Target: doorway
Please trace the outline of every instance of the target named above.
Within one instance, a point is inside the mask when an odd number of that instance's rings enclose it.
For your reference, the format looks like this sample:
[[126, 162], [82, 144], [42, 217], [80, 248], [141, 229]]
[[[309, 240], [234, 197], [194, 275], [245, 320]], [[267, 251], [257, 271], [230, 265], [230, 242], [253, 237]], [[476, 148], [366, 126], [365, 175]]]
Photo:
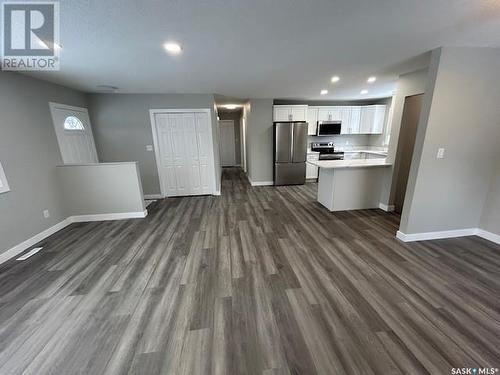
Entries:
[[401, 214], [404, 203], [411, 164], [415, 143], [415, 139], [421, 111], [423, 98], [424, 94], [415, 95], [406, 97], [403, 109], [402, 119], [397, 151], [396, 158], [396, 165], [399, 165], [396, 183], [394, 204], [396, 212]]
[[56, 103], [49, 103], [53, 122], [63, 163], [66, 164], [77, 164], [98, 163], [98, 158], [89, 117], [87, 108], [74, 107]]
[[222, 167], [231, 167], [236, 165], [236, 156], [235, 133], [235, 127], [234, 120], [219, 120], [220, 137], [221, 147], [221, 163]]
[[151, 110], [151, 119], [154, 144], [161, 191], [163, 197], [215, 194], [215, 173], [212, 134], [210, 115], [210, 110], [201, 109], [199, 110]]

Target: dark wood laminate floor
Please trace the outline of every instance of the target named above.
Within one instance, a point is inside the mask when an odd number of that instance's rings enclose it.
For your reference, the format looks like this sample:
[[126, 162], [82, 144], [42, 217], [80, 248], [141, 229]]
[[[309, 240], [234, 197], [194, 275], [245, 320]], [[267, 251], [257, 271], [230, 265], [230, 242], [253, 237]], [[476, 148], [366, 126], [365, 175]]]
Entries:
[[44, 250], [25, 262], [11, 261], [0, 266], [0, 374], [396, 374], [450, 374], [452, 367], [500, 367], [500, 247], [476, 237], [404, 244], [394, 238], [400, 217], [376, 209], [332, 214], [315, 202], [316, 185], [251, 188], [238, 169], [225, 169], [221, 196], [167, 199], [150, 205], [147, 219], [74, 224], [43, 242]]

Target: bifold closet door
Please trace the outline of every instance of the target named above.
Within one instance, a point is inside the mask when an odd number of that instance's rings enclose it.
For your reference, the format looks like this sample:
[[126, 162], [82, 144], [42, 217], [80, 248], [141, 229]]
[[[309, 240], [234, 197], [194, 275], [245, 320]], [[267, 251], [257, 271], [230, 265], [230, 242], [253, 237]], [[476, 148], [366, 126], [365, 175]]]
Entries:
[[157, 131], [160, 177], [164, 191], [167, 196], [200, 195], [213, 193], [212, 183], [213, 167], [212, 153], [210, 152], [211, 142], [210, 123], [208, 113], [170, 113], [156, 114], [155, 119]]

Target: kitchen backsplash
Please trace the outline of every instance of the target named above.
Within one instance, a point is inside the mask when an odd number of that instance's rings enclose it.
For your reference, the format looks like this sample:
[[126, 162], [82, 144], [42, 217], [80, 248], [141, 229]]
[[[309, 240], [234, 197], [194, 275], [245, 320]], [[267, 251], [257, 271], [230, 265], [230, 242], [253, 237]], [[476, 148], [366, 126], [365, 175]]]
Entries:
[[314, 136], [309, 136], [308, 141], [310, 143], [327, 143], [332, 142], [338, 146], [350, 146], [348, 145], [357, 146], [365, 146], [369, 145], [370, 135], [340, 135], [338, 136], [327, 137], [323, 136], [322, 137]]
[[336, 146], [343, 150], [350, 149], [368, 148], [369, 149], [386, 151], [388, 146], [382, 146], [376, 142], [377, 138], [370, 135], [339, 135], [337, 136], [326, 137], [310, 136], [308, 138], [308, 146], [310, 149], [311, 143], [326, 143], [333, 142], [335, 146]]

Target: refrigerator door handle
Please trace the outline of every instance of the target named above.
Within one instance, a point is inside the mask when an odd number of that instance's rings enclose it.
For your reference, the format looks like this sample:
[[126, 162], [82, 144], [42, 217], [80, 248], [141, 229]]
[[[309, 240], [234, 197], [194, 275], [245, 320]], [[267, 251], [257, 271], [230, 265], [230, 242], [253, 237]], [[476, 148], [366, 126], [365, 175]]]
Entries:
[[291, 137], [290, 158], [290, 162], [293, 162], [294, 150], [294, 135], [295, 131], [294, 130], [294, 125], [290, 126]]

